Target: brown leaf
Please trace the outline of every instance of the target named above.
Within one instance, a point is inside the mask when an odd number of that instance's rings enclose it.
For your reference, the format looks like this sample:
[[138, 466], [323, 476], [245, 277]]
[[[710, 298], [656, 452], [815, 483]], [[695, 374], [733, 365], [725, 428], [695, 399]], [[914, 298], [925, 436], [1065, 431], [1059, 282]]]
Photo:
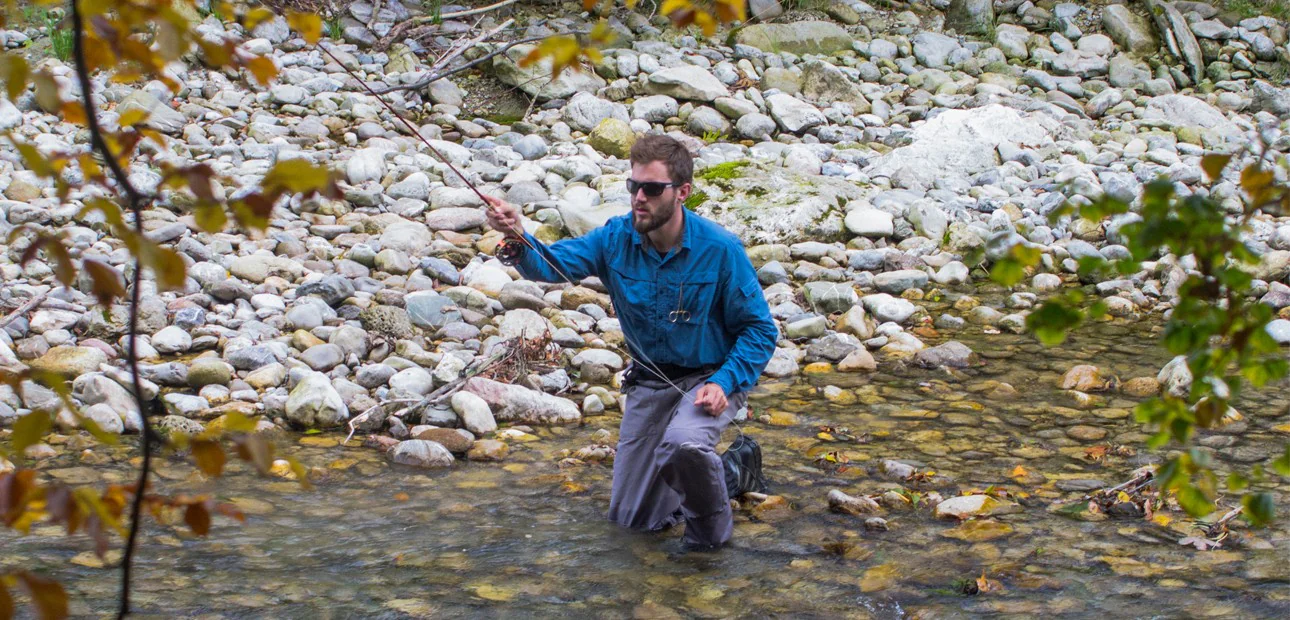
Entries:
[[15, 609], [13, 600], [3, 580], [0, 580], [0, 618], [7, 619], [15, 617]]
[[204, 502], [197, 502], [188, 505], [186, 510], [184, 519], [186, 524], [194, 534], [201, 536], [207, 535], [210, 529], [211, 521], [211, 516]]
[[240, 437], [237, 443], [238, 454], [241, 459], [252, 464], [260, 474], [268, 474], [273, 461], [273, 446], [265, 438], [257, 436]]
[[206, 475], [210, 477], [217, 477], [221, 475], [226, 461], [226, 457], [223, 449], [219, 442], [212, 440], [194, 440], [191, 447], [194, 460], [198, 468]]
[[82, 266], [91, 278], [92, 286], [92, 291], [101, 307], [110, 307], [115, 299], [124, 297], [127, 293], [117, 271], [109, 265], [93, 259], [86, 259], [82, 261]]
[[186, 276], [186, 266], [183, 260], [175, 250], [158, 245], [149, 241], [142, 246], [143, 252], [143, 262], [153, 270], [159, 290], [168, 291], [178, 290], [183, 288]]
[[41, 620], [54, 620], [68, 617], [68, 602], [66, 594], [61, 585], [54, 580], [39, 576], [30, 572], [23, 572], [18, 575], [34, 604]]

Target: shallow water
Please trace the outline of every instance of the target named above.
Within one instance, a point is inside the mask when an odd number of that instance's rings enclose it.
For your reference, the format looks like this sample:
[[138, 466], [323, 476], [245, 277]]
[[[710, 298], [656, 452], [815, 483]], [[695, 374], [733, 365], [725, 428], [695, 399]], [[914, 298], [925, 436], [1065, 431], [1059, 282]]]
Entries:
[[[617, 411], [575, 428], [539, 429], [537, 442], [511, 444], [511, 455], [501, 464], [461, 463], [451, 471], [428, 473], [388, 464], [370, 448], [339, 446], [334, 434], [285, 439], [280, 449], [325, 472], [315, 491], [303, 491], [293, 482], [260, 480], [240, 469], [216, 482], [203, 481], [183, 460], [169, 459], [160, 467], [162, 489], [200, 490], [240, 503], [249, 517], [245, 526], [218, 520], [209, 539], [193, 539], [176, 527], [150, 526], [140, 552], [135, 609], [161, 617], [684, 617], [1024, 617], [1047, 614], [1077, 617], [1290, 617], [1290, 529], [1285, 522], [1249, 534], [1273, 550], [1228, 549], [1202, 552], [1175, 544], [1179, 535], [1142, 520], [1076, 521], [1046, 512], [1053, 500], [1079, 498], [1085, 491], [1059, 491], [1056, 481], [1092, 479], [1115, 485], [1153, 457], [1145, 452], [1090, 462], [1084, 450], [1095, 445], [1140, 447], [1144, 435], [1130, 414], [1135, 401], [1109, 391], [1100, 406], [1082, 409], [1056, 385], [1062, 374], [1076, 363], [1093, 363], [1121, 379], [1154, 375], [1168, 357], [1153, 344], [1158, 334], [1145, 324], [1105, 324], [1089, 330], [1057, 349], [1044, 349], [1026, 336], [984, 333], [972, 326], [955, 336], [983, 356], [984, 365], [958, 374], [909, 368], [868, 375], [818, 375], [787, 382], [765, 382], [750, 404], [757, 414], [778, 413], [793, 425], [743, 424], [762, 444], [773, 493], [786, 497], [792, 510], [737, 514], [734, 545], [714, 555], [678, 555], [678, 530], [656, 535], [627, 533], [603, 521], [611, 481], [607, 465], [559, 468], [560, 452], [588, 445], [597, 429], [617, 429]], [[996, 518], [1013, 529], [985, 542], [963, 542], [953, 522], [937, 520], [926, 509], [888, 512], [889, 532], [866, 532], [861, 518], [829, 513], [824, 496], [834, 487], [856, 495], [898, 487], [873, 469], [882, 459], [901, 459], [935, 471], [939, 478], [921, 488], [949, 495], [994, 484], [1030, 495], [1023, 513]], [[69, 587], [75, 614], [105, 615], [114, 606], [118, 571], [82, 566], [89, 545], [84, 538], [64, 539], [39, 528], [27, 538], [0, 533], [0, 566], [33, 562]], [[1290, 436], [1272, 429], [1289, 423], [1284, 384], [1250, 396], [1239, 404], [1245, 421], [1201, 435], [1221, 465], [1271, 458]], [[77, 449], [41, 468], [76, 482], [100, 479], [104, 466], [80, 464]], [[868, 443], [825, 443], [815, 438], [822, 424], [868, 434]], [[984, 573], [1003, 589], [965, 597], [955, 583]], [[814, 457], [839, 449], [852, 461], [844, 472], [825, 472]], [[853, 404], [831, 403], [819, 393], [824, 385], [840, 386], [858, 397]], [[998, 398], [989, 381], [1009, 382], [1020, 393], [1012, 399]], [[121, 482], [129, 474], [125, 454], [107, 469]], [[1283, 480], [1274, 489], [1285, 514], [1290, 488]], [[1030, 474], [1020, 481], [1012, 477], [1019, 464]]]

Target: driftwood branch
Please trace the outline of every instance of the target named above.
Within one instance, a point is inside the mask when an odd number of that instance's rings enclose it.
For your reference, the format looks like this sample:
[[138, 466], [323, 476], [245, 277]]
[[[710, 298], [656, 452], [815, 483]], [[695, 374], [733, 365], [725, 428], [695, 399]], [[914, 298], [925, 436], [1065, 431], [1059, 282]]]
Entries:
[[[505, 0], [491, 5], [457, 12], [417, 17], [405, 21], [394, 26], [381, 41], [379, 47], [384, 48], [399, 37], [405, 32], [415, 29], [423, 25], [437, 23], [447, 20], [462, 18], [484, 13], [513, 4], [517, 0]], [[372, 24], [367, 28], [372, 31]], [[375, 19], [375, 12], [372, 17]]]
[[42, 304], [48, 296], [48, 293], [43, 293], [26, 302], [0, 320], [0, 329], [4, 328], [18, 318], [30, 312]]

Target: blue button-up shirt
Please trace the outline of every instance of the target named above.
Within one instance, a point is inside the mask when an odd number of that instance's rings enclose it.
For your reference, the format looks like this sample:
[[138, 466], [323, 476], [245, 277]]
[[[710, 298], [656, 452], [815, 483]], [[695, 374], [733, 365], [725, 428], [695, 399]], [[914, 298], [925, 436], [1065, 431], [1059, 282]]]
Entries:
[[524, 235], [535, 251], [526, 251], [516, 269], [527, 279], [562, 283], [566, 277], [575, 282], [593, 274], [598, 277], [608, 289], [632, 356], [644, 364], [671, 364], [685, 367], [720, 366], [708, 381], [719, 385], [727, 395], [753, 387], [775, 350], [778, 334], [752, 265], [740, 240], [722, 227], [685, 209], [682, 243], [663, 256], [632, 225], [631, 214], [616, 217], [582, 237], [562, 240], [547, 247], [529, 234]]

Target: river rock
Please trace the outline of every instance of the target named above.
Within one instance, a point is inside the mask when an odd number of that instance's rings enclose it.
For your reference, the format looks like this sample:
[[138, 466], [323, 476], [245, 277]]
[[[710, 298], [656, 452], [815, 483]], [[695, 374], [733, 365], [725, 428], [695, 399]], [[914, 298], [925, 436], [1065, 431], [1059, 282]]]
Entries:
[[605, 86], [606, 82], [592, 71], [562, 71], [558, 78], [552, 79], [552, 64], [549, 58], [525, 67], [520, 67], [518, 63], [535, 49], [534, 45], [520, 44], [512, 47], [504, 53], [494, 57], [492, 67], [495, 75], [504, 83], [518, 88], [526, 94], [543, 101], [568, 98], [577, 93], [594, 93]]
[[951, 2], [946, 14], [945, 28], [950, 28], [963, 35], [977, 35], [989, 37], [994, 34], [994, 13], [993, 0], [960, 0], [956, 2]]
[[179, 134], [187, 123], [186, 116], [172, 109], [150, 92], [143, 90], [138, 90], [133, 92], [119, 103], [116, 110], [119, 115], [124, 115], [133, 111], [146, 113], [148, 117], [141, 123], [146, 127], [166, 134]]
[[40, 357], [28, 363], [34, 369], [73, 377], [97, 371], [100, 365], [107, 363], [109, 357], [102, 351], [94, 347], [71, 346], [58, 346], [50, 349]]
[[837, 489], [833, 489], [828, 492], [827, 497], [828, 504], [831, 511], [852, 515], [863, 515], [874, 514], [882, 512], [881, 506], [873, 499], [863, 496], [851, 496]]
[[444, 446], [434, 441], [415, 439], [399, 442], [390, 453], [390, 458], [394, 463], [424, 468], [438, 468], [451, 467], [455, 461], [451, 452]]
[[285, 414], [287, 419], [300, 426], [307, 428], [323, 428], [337, 426], [349, 418], [349, 410], [327, 376], [318, 372], [311, 372], [306, 376], [291, 390], [285, 405]]
[[942, 367], [959, 368], [965, 368], [975, 364], [977, 356], [968, 346], [956, 341], [950, 341], [936, 346], [918, 351], [914, 356], [914, 363], [919, 366], [927, 368], [938, 368]]
[[954, 518], [962, 520], [974, 517], [993, 516], [1012, 514], [1022, 512], [1021, 506], [1005, 500], [1001, 500], [987, 495], [966, 495], [946, 499], [936, 505], [935, 514], [938, 518]]
[[1102, 8], [1102, 25], [1104, 29], [1116, 43], [1127, 51], [1137, 54], [1149, 54], [1159, 49], [1153, 30], [1145, 18], [1131, 11], [1128, 6], [1120, 4], [1112, 4]]
[[504, 460], [509, 451], [508, 445], [501, 441], [490, 439], [484, 439], [475, 442], [467, 453], [467, 459], [474, 461], [499, 461]]
[[827, 123], [827, 117], [813, 106], [784, 93], [779, 93], [765, 98], [771, 116], [782, 129], [791, 133], [800, 133], [806, 130]]
[[606, 118], [593, 129], [588, 137], [588, 144], [603, 154], [622, 159], [627, 159], [636, 140], [636, 135], [627, 122], [618, 118]]
[[1096, 366], [1090, 365], [1077, 365], [1068, 370], [1063, 376], [1059, 384], [1060, 388], [1066, 390], [1074, 390], [1082, 392], [1096, 391], [1105, 389], [1107, 381]]
[[1060, 129], [1054, 120], [1043, 115], [1027, 114], [996, 104], [991, 105], [967, 110], [947, 110], [912, 131], [910, 145], [898, 148], [878, 158], [868, 173], [870, 177], [887, 176], [915, 182], [925, 188], [931, 188], [938, 179], [954, 174], [965, 178], [997, 166], [996, 150], [1001, 143], [1049, 144]]
[[835, 23], [823, 21], [800, 21], [792, 23], [756, 24], [739, 29], [734, 35], [734, 43], [755, 47], [763, 51], [775, 53], [786, 52], [794, 54], [819, 54], [828, 55], [843, 50], [850, 49], [853, 38], [848, 32]]
[[496, 420], [507, 422], [530, 424], [570, 424], [579, 421], [581, 417], [578, 406], [571, 401], [516, 385], [502, 383], [481, 377], [475, 377], [468, 380], [462, 390], [476, 394], [487, 403]]
[[648, 92], [655, 95], [666, 95], [676, 99], [693, 101], [710, 102], [720, 97], [730, 97], [729, 89], [709, 72], [701, 67], [689, 64], [662, 69], [651, 74], [646, 85]]
[[497, 431], [497, 425], [487, 402], [476, 394], [465, 391], [455, 392], [450, 400], [452, 408], [457, 414], [461, 422], [461, 426], [477, 436], [485, 435]]
[[415, 439], [434, 441], [444, 446], [447, 450], [455, 455], [464, 454], [472, 447], [474, 441], [456, 429], [436, 428], [428, 428], [417, 433]]

